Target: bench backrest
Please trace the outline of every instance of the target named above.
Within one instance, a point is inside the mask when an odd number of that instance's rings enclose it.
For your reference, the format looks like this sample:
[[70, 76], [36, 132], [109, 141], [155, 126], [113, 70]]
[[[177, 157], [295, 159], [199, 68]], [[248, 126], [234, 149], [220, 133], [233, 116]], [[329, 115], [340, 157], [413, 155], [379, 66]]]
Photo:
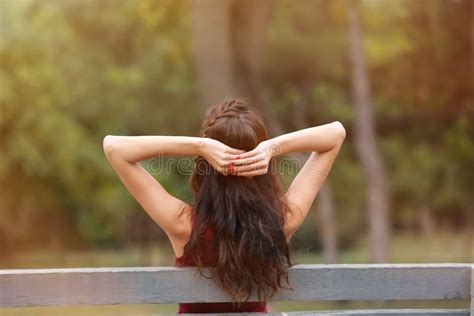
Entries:
[[[229, 300], [228, 296], [211, 280], [200, 277], [196, 268], [154, 267], [135, 267], [131, 268], [85, 268], [63, 269], [20, 269], [0, 270], [0, 307], [23, 306], [122, 304], [174, 303], [181, 302], [223, 302]], [[474, 265], [466, 264], [339, 264], [325, 265], [294, 265], [289, 272], [290, 283], [294, 290], [282, 290], [276, 294], [273, 301], [359, 300], [432, 300], [457, 299], [472, 300], [474, 273]]]

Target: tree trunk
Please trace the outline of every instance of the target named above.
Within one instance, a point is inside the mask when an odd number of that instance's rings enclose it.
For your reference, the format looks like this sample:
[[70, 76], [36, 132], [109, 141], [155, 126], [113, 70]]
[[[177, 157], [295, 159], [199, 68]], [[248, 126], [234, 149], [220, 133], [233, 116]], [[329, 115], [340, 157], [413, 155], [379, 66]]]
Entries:
[[210, 107], [226, 98], [235, 97], [233, 60], [231, 42], [231, 0], [193, 0], [192, 25], [192, 47], [199, 91], [201, 95], [204, 107]]
[[337, 235], [337, 231], [335, 217], [335, 205], [332, 192], [332, 189], [328, 180], [327, 179], [321, 188], [317, 198], [319, 217], [318, 215], [323, 247], [323, 255], [326, 263], [336, 263], [338, 260]]
[[418, 228], [420, 232], [424, 235], [432, 235], [435, 229], [435, 223], [432, 214], [431, 209], [427, 206], [423, 206], [416, 212], [418, 212], [417, 216], [418, 222]]
[[237, 14], [237, 18], [235, 22], [235, 42], [234, 46], [238, 54], [238, 68], [241, 79], [242, 77], [240, 90], [243, 94], [250, 95], [260, 109], [269, 125], [270, 133], [274, 135], [279, 135], [284, 133], [284, 129], [274, 110], [266, 100], [263, 82], [264, 72], [264, 63], [266, 36], [267, 29], [271, 19], [274, 6], [274, 2], [270, 0], [261, 0], [257, 1], [251, 0], [240, 0], [236, 6]]
[[390, 232], [389, 217], [389, 201], [388, 184], [382, 160], [376, 145], [375, 124], [372, 112], [372, 107], [370, 97], [369, 79], [367, 69], [365, 52], [363, 48], [363, 42], [360, 20], [357, 10], [354, 6], [353, 2], [348, 1], [348, 24], [349, 58], [351, 63], [352, 85], [352, 90], [356, 115], [354, 127], [355, 146], [367, 180], [367, 205], [369, 214], [370, 234], [371, 260], [378, 263], [387, 261], [388, 257], [388, 249]]

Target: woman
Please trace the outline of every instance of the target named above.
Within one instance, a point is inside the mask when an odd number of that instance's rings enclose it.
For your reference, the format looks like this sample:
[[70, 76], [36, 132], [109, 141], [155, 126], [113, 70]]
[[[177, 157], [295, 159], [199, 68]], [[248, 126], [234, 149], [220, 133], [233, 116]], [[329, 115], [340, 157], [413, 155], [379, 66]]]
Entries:
[[[280, 288], [289, 288], [287, 270], [291, 263], [289, 241], [304, 220], [339, 151], [345, 137], [345, 130], [340, 122], [335, 122], [305, 129], [269, 139], [263, 122], [253, 109], [242, 99], [230, 99], [210, 109], [202, 126], [202, 137], [162, 136], [105, 136], [103, 144], [106, 156], [128, 190], [151, 217], [166, 233], [170, 240], [176, 256], [176, 266], [189, 266], [208, 267], [217, 283], [230, 295], [232, 303], [180, 303], [179, 312], [267, 312], [266, 301]], [[166, 191], [164, 187], [137, 162], [160, 155], [197, 156], [196, 163], [191, 179], [191, 186], [196, 199], [192, 205], [178, 199]], [[302, 151], [313, 153], [294, 179], [287, 191], [283, 192], [274, 167], [274, 157]], [[247, 301], [254, 293], [260, 302]]]

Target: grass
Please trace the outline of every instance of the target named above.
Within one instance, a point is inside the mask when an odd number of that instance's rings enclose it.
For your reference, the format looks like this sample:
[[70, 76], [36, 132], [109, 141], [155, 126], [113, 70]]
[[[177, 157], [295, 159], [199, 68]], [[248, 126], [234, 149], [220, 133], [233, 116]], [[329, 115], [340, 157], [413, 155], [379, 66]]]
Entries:
[[[407, 233], [394, 236], [391, 246], [391, 262], [396, 263], [449, 262], [454, 263], [473, 262], [473, 245], [466, 237], [466, 233], [438, 233], [434, 236], [421, 236]], [[1, 268], [101, 267], [122, 266], [138, 266], [142, 265], [140, 249], [135, 248], [120, 250], [93, 250], [85, 252], [70, 251], [66, 252], [38, 251], [19, 254], [0, 262]], [[173, 313], [177, 312], [177, 304], [151, 304], [147, 305], [117, 305], [95, 306], [41, 307], [19, 308], [0, 308], [0, 315], [5, 316], [34, 315], [101, 315], [108, 314], [119, 315], [142, 314]], [[284, 302], [268, 303], [272, 311], [304, 310], [358, 309], [371, 308], [468, 308], [468, 301], [400, 301], [370, 302], [336, 302]], [[340, 257], [340, 263], [368, 263], [367, 243], [366, 239], [353, 249], [343, 252]], [[173, 257], [169, 245], [162, 247], [151, 248], [150, 265], [173, 265]], [[295, 251], [294, 256], [295, 263], [323, 263], [321, 254], [306, 251]]]

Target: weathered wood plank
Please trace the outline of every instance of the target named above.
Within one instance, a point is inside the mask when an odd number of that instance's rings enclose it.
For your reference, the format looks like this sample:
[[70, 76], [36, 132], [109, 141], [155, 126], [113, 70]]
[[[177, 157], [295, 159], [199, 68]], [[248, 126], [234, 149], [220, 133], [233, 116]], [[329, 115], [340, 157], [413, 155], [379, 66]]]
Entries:
[[[195, 268], [154, 267], [144, 268], [98, 268], [62, 269], [38, 269], [0, 270], [0, 306], [92, 305], [99, 304], [137, 304], [191, 302], [220, 302], [229, 300], [227, 295], [210, 281], [200, 277]], [[275, 296], [274, 301], [349, 300], [450, 299], [471, 299], [471, 264], [373, 264], [369, 265], [357, 264], [337, 264], [335, 265], [296, 265], [290, 269], [290, 281], [295, 291], [282, 290]]]
[[[212, 316], [261, 316], [283, 316], [287, 315], [306, 316], [314, 315], [341, 316], [350, 316], [354, 315], [361, 316], [434, 316], [469, 316], [469, 310], [465, 309], [392, 309], [385, 309], [383, 310], [346, 310], [324, 311], [305, 311], [285, 312], [263, 313], [233, 313], [222, 314], [217, 313]], [[208, 315], [210, 314], [182, 314], [185, 316], [201, 316]], [[168, 315], [174, 315], [173, 313]]]

